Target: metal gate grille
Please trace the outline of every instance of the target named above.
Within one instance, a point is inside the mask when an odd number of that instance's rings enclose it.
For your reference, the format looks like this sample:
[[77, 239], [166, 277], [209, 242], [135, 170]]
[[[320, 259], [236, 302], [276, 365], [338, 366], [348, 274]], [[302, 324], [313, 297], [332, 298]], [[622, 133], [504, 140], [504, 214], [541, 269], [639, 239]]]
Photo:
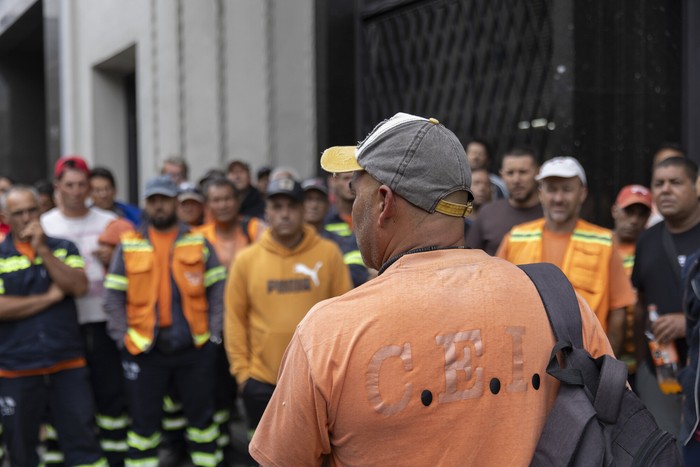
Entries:
[[357, 136], [360, 140], [378, 122], [400, 111], [435, 117], [445, 123], [465, 144], [472, 138], [484, 139], [492, 144], [492, 171], [498, 168], [498, 156], [514, 145], [531, 145], [544, 160], [559, 154], [578, 157], [587, 171], [590, 195], [582, 213], [585, 218], [611, 226], [610, 205], [621, 187], [630, 183], [648, 183], [653, 150], [664, 141], [680, 141], [681, 119], [681, 3], [676, 0], [622, 0], [615, 2], [582, 0], [361, 0], [359, 10], [358, 43]]
[[[464, 143], [473, 136], [491, 141], [497, 154], [517, 143], [528, 143], [543, 150], [547, 142], [547, 123], [552, 129], [553, 111], [552, 94], [545, 92], [550, 73], [553, 41], [549, 1], [541, 0], [516, 2], [499, 0], [484, 1], [434, 0], [404, 5], [366, 14], [362, 20], [361, 88], [359, 100], [361, 136], [370, 131], [375, 123], [400, 110], [438, 118], [457, 134]], [[530, 131], [534, 119], [538, 130]]]

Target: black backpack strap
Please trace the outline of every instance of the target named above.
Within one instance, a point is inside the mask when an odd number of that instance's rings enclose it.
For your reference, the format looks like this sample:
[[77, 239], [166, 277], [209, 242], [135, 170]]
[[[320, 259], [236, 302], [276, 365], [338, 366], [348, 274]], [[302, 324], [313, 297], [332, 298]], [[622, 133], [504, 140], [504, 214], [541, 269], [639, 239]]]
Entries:
[[582, 325], [578, 302], [573, 287], [560, 269], [549, 263], [524, 264], [519, 266], [528, 276], [535, 285], [541, 298], [547, 313], [549, 321], [557, 341], [570, 344], [575, 348], [583, 348]]

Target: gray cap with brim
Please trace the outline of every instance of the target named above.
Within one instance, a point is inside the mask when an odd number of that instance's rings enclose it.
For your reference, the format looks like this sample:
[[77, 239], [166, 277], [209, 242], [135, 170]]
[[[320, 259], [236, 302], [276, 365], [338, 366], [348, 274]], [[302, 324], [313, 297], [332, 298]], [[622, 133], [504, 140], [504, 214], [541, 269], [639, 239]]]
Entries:
[[147, 181], [143, 198], [146, 199], [155, 195], [159, 195], [174, 198], [178, 195], [178, 187], [168, 175], [162, 175], [151, 178]]
[[[399, 112], [376, 127], [370, 135], [356, 147], [333, 147], [325, 150], [321, 158], [321, 165], [327, 172], [338, 173], [365, 170], [378, 181], [386, 185], [412, 204], [430, 213], [436, 212], [457, 217], [466, 217], [471, 211], [472, 194], [470, 190], [471, 173], [462, 145], [454, 134], [435, 119], [429, 119]], [[466, 205], [446, 201], [446, 197], [458, 191], [467, 191], [470, 200]]]

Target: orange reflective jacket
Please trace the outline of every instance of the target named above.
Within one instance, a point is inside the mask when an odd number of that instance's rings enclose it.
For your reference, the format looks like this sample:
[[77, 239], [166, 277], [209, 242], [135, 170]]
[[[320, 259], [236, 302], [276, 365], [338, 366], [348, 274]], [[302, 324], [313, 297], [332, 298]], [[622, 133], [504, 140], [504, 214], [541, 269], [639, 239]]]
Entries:
[[[561, 268], [575, 289], [586, 301], [598, 317], [604, 329], [607, 329], [607, 318], [609, 311], [609, 274], [611, 257], [613, 253], [613, 239], [611, 231], [579, 219], [576, 225], [566, 250]], [[516, 226], [510, 231], [507, 260], [515, 264], [524, 264], [542, 261], [542, 241], [545, 218]]]
[[202, 346], [210, 337], [208, 318], [208, 306], [206, 296], [207, 271], [205, 269], [207, 252], [203, 236], [196, 234], [185, 234], [176, 240], [173, 248], [170, 265], [158, 264], [155, 260], [153, 247], [149, 240], [143, 238], [138, 232], [132, 232], [122, 236], [121, 240], [126, 278], [128, 285], [126, 289], [126, 310], [128, 327], [124, 343], [130, 353], [137, 354], [148, 350], [153, 343], [157, 321], [156, 305], [158, 293], [158, 279], [161, 267], [170, 267], [171, 277], [180, 294], [183, 314], [188, 322], [195, 346]]

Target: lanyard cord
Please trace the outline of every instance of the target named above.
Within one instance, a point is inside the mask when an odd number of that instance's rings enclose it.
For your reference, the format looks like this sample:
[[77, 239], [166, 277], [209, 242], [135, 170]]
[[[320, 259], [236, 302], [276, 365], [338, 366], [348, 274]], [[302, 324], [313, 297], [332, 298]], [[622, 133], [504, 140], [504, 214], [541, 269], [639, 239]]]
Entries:
[[386, 261], [381, 267], [378, 271], [378, 275], [380, 275], [388, 268], [392, 265], [399, 259], [405, 255], [410, 254], [426, 252], [431, 251], [441, 250], [456, 249], [465, 249], [465, 246], [454, 246], [442, 247], [434, 245], [433, 246], [423, 247], [410, 250], [393, 256]]

